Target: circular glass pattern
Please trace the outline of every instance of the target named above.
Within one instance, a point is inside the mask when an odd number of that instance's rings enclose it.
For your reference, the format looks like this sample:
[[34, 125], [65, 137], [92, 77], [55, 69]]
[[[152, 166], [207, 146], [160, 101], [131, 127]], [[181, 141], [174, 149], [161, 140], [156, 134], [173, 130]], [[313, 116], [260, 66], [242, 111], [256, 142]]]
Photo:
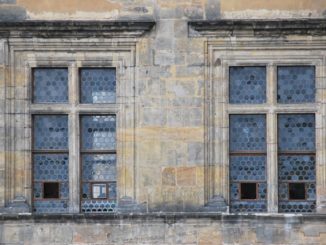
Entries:
[[68, 102], [68, 69], [64, 68], [34, 68], [33, 71], [33, 81], [34, 85], [33, 92], [33, 103], [63, 103]]
[[266, 102], [266, 67], [230, 67], [229, 74], [230, 78], [229, 79], [229, 97], [230, 103], [235, 104], [258, 104]]
[[115, 103], [116, 99], [116, 68], [82, 68], [80, 72], [81, 90], [81, 103]]
[[277, 78], [278, 76], [277, 89], [277, 95], [278, 103], [306, 103], [315, 101], [315, 66], [284, 66], [278, 67], [278, 71]]

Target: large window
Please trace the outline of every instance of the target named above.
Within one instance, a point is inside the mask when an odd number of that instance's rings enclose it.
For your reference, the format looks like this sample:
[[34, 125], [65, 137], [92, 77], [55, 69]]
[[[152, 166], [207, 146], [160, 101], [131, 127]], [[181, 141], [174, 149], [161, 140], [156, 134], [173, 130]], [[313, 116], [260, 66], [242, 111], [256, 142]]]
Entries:
[[[314, 212], [316, 203], [316, 176], [315, 172], [316, 158], [315, 135], [315, 114], [301, 108], [305, 104], [310, 105], [315, 103], [315, 66], [284, 66], [268, 67], [271, 75], [268, 79], [265, 66], [230, 66], [229, 71], [229, 147], [230, 207], [232, 212], [266, 212], [268, 205], [268, 186], [278, 185], [278, 212]], [[274, 127], [277, 132], [277, 148], [270, 147], [268, 152], [266, 142], [273, 141], [273, 135], [267, 131], [274, 132]], [[278, 170], [278, 183], [268, 183], [274, 180], [270, 172], [275, 165]], [[232, 109], [243, 112], [232, 115]], [[257, 114], [252, 114], [255, 109], [262, 111]], [[271, 76], [277, 79], [269, 80]], [[268, 91], [276, 88], [275, 92]], [[267, 116], [270, 120], [266, 120]]]
[[[40, 114], [34, 113], [33, 118], [33, 198], [33, 211], [37, 213], [59, 213], [68, 212], [72, 209], [71, 200], [75, 197], [69, 187], [75, 188], [76, 179], [80, 179], [80, 207], [82, 212], [113, 212], [116, 205], [117, 172], [116, 141], [116, 110], [112, 110], [112, 105], [116, 104], [116, 69], [103, 67], [81, 68], [76, 73], [79, 79], [75, 80], [69, 74], [71, 68], [55, 67], [53, 68], [32, 68], [32, 103], [39, 106]], [[73, 82], [78, 81], [78, 86]]]

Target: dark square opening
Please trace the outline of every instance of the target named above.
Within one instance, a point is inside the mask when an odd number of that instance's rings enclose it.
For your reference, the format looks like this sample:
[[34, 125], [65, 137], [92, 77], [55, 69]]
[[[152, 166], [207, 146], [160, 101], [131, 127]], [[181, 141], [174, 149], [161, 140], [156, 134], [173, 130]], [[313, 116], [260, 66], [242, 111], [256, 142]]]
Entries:
[[255, 183], [241, 183], [241, 199], [257, 199], [257, 184]]
[[47, 182], [49, 183], [44, 183], [43, 188], [43, 198], [59, 198], [59, 183], [57, 182]]
[[289, 183], [289, 198], [293, 200], [302, 200], [306, 199], [305, 196], [305, 183]]

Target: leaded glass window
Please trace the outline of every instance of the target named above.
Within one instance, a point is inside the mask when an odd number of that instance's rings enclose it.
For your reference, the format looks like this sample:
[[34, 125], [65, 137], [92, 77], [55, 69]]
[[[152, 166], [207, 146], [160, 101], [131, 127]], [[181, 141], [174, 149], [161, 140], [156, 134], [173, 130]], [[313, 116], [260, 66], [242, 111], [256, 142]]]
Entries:
[[114, 211], [116, 204], [116, 176], [117, 170], [116, 165], [117, 161], [116, 156], [116, 115], [85, 115], [81, 117], [81, 139], [82, 183], [82, 202], [81, 204], [82, 212], [89, 213], [105, 213]]
[[315, 102], [315, 66], [280, 66], [277, 70], [277, 76], [278, 80], [277, 85], [277, 97], [278, 103], [304, 103]]
[[315, 118], [314, 114], [280, 114], [278, 117], [278, 150], [279, 154], [278, 159], [278, 167], [279, 171], [278, 175], [279, 183], [279, 212], [294, 212], [298, 213], [307, 212], [314, 212], [316, 204], [316, 175], [315, 164], [316, 160], [315, 133]]
[[80, 85], [81, 89], [80, 98], [81, 103], [95, 104], [98, 103], [115, 103], [116, 99], [116, 72], [115, 68], [82, 68], [80, 71]]
[[231, 104], [260, 104], [266, 102], [266, 67], [259, 67], [237, 66], [233, 66], [235, 67], [230, 67], [229, 72], [229, 100]]
[[35, 68], [32, 70], [33, 84], [33, 103], [68, 103], [68, 68]]
[[59, 213], [68, 212], [69, 185], [68, 168], [69, 170], [68, 133], [68, 117], [65, 115], [35, 115], [33, 118], [33, 193], [33, 211], [37, 213]]
[[230, 134], [230, 188], [231, 212], [262, 212], [267, 211], [267, 205], [266, 201], [267, 197], [266, 168], [266, 120], [265, 115], [230, 115], [230, 128], [229, 126]]

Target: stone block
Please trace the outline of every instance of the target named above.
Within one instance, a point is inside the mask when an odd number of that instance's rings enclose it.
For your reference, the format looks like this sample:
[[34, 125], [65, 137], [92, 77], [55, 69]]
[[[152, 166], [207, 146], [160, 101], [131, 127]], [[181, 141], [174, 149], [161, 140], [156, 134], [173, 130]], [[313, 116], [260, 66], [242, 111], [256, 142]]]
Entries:
[[162, 185], [165, 186], [175, 186], [176, 184], [176, 177], [175, 168], [169, 167], [167, 167], [162, 170]]
[[204, 162], [204, 144], [199, 142], [190, 142], [192, 143], [188, 143], [188, 163], [199, 165], [202, 165]]
[[174, 64], [175, 56], [173, 51], [165, 50], [155, 50], [154, 53], [154, 65], [159, 66], [167, 66], [172, 65]]
[[164, 109], [160, 108], [143, 108], [143, 115], [142, 117], [143, 125], [148, 126], [161, 126], [166, 124], [166, 113]]
[[196, 168], [194, 167], [181, 167], [177, 168], [177, 185], [180, 186], [192, 186], [196, 185]]

